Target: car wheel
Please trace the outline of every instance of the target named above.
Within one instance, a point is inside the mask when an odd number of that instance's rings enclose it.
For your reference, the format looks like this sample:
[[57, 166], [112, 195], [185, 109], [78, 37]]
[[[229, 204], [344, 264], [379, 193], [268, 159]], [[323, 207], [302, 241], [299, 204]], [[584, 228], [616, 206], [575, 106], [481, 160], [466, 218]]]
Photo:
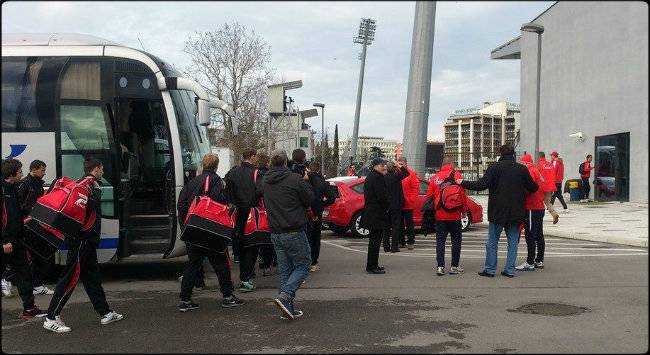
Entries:
[[471, 212], [468, 211], [466, 217], [461, 219], [461, 229], [463, 232], [469, 229], [469, 228], [471, 224], [472, 217]]
[[365, 229], [360, 226], [361, 216], [362, 216], [361, 212], [357, 212], [352, 218], [350, 224], [350, 231], [351, 229], [353, 235], [358, 238], [364, 238], [368, 236], [369, 234], [369, 230]]
[[345, 235], [349, 228], [346, 226], [341, 226], [331, 225], [332, 224], [328, 225], [329, 229], [337, 235], [341, 236]]

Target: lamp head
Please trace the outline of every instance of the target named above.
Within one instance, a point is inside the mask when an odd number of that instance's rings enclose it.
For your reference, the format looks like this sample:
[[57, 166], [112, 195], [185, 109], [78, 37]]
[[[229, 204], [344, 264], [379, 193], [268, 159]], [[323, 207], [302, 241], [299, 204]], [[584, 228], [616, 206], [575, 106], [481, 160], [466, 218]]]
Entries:
[[520, 30], [522, 31], [531, 32], [539, 34], [542, 34], [544, 31], [544, 27], [541, 25], [533, 23], [526, 23], [521, 26]]

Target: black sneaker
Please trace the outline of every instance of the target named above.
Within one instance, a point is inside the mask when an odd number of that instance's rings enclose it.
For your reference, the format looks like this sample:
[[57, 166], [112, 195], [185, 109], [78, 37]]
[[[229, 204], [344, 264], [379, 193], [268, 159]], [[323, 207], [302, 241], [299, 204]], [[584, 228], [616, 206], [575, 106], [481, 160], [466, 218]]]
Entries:
[[500, 273], [502, 274], [501, 275], [505, 276], [509, 278], [513, 278], [514, 276], [513, 274], [509, 274], [504, 271]]
[[24, 310], [20, 317], [21, 319], [26, 320], [30, 320], [34, 318], [46, 317], [47, 313], [48, 312], [40, 310], [37, 306], [32, 307], [34, 308]]
[[222, 302], [222, 307], [224, 308], [228, 308], [240, 306], [244, 304], [244, 301], [238, 298], [234, 295], [230, 295], [232, 296], [226, 297], [224, 298]]
[[274, 299], [275, 304], [276, 304], [281, 311], [284, 316], [288, 318], [286, 319], [292, 320], [295, 318], [294, 313], [295, 311], [291, 302], [278, 297]]
[[[303, 315], [303, 311], [297, 310], [294, 309], [293, 314], [294, 318], [292, 319], [296, 319], [302, 316]], [[286, 320], [290, 320], [284, 315], [283, 315], [279, 318]]]
[[480, 271], [482, 272], [478, 272], [478, 275], [486, 277], [493, 277], [496, 275], [487, 272], [485, 271]]
[[179, 311], [182, 312], [187, 312], [199, 308], [199, 305], [194, 303], [191, 301], [181, 301], [179, 305]]

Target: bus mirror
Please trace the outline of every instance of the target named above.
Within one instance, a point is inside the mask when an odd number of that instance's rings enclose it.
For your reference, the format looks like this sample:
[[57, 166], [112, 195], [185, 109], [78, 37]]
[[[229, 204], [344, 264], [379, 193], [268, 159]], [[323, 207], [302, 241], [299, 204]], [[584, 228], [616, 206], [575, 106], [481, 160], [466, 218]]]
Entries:
[[198, 124], [203, 126], [207, 126], [211, 123], [210, 116], [210, 106], [209, 101], [201, 99], [199, 99], [197, 103], [198, 117]]

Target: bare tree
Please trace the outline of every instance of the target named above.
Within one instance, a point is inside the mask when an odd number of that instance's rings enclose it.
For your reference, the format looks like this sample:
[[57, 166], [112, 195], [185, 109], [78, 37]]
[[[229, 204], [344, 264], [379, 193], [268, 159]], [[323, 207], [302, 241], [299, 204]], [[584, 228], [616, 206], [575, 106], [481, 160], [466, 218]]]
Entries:
[[[239, 119], [238, 136], [233, 135], [232, 119], [221, 112], [213, 111], [210, 141], [219, 146], [228, 146], [234, 151], [236, 161], [240, 159], [243, 149], [250, 148], [261, 149], [265, 143], [267, 108], [266, 88], [273, 78], [273, 71], [270, 67], [270, 46], [253, 30], [235, 22], [231, 24], [224, 24], [214, 31], [197, 32], [189, 37], [185, 44], [184, 52], [191, 56], [191, 63], [185, 70], [186, 74], [204, 86], [210, 95], [218, 97], [231, 104]], [[219, 131], [223, 134], [214, 134]]]

